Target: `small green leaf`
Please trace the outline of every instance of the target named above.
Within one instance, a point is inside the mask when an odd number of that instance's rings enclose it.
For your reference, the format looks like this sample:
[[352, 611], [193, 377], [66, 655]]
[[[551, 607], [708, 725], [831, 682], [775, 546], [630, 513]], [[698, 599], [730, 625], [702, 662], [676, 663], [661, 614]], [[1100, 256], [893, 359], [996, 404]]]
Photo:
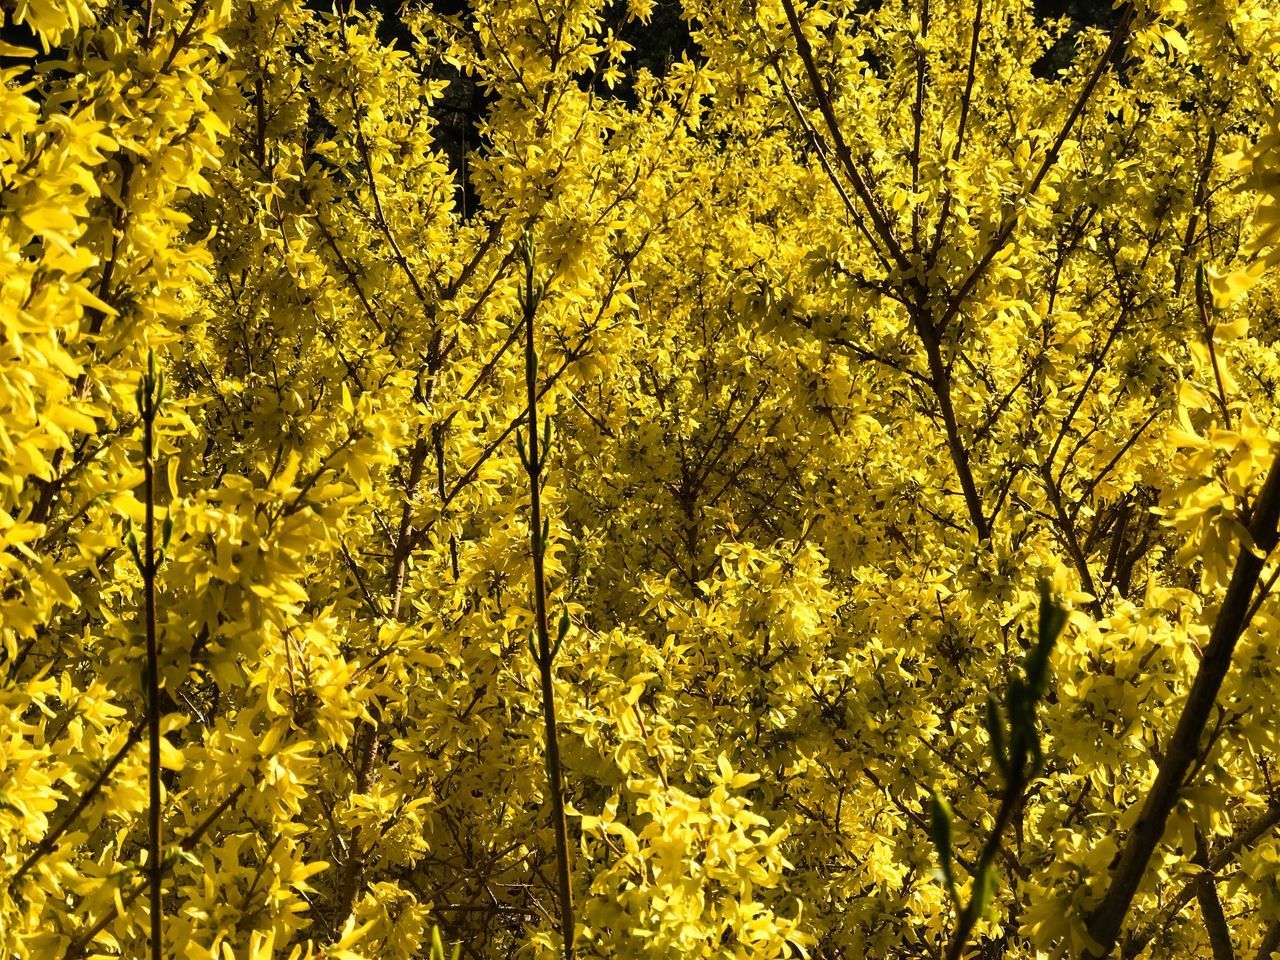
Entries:
[[1010, 765], [1007, 737], [1003, 720], [998, 703], [993, 695], [988, 694], [986, 704], [987, 726], [991, 744], [994, 762], [1003, 775], [1008, 776]]
[[140, 573], [146, 572], [137, 538], [132, 522], [130, 520], [126, 532], [126, 542], [131, 554]]
[[1024, 679], [1021, 675], [1015, 674], [1009, 682], [1006, 700], [1010, 726], [1016, 734], [1025, 724], [1028, 713], [1028, 693]]
[[535, 246], [533, 236], [531, 231], [527, 229], [522, 233], [521, 250], [522, 261], [527, 271], [532, 271], [535, 259]]
[[972, 899], [967, 909], [971, 914], [974, 920], [987, 916], [993, 905], [996, 882], [995, 872], [988, 866], [982, 869], [974, 882]]
[[1036, 642], [1027, 656], [1024, 668], [1032, 701], [1037, 701], [1042, 698], [1047, 688], [1049, 656], [1066, 623], [1068, 610], [1052, 599], [1047, 581], [1041, 580], [1040, 585], [1040, 600], [1038, 634]]
[[530, 465], [525, 446], [523, 436], [520, 430], [516, 430], [516, 441], [517, 451], [521, 462], [526, 472], [529, 472]]
[[931, 793], [931, 809], [930, 836], [938, 855], [941, 873], [951, 899], [958, 909], [960, 905], [955, 881], [952, 857], [953, 831], [953, 815], [949, 804], [935, 789]]
[[1042, 742], [1038, 731], [1033, 723], [1029, 732], [1029, 741], [1031, 753], [1031, 769], [1032, 773], [1037, 773], [1044, 767], [1044, 758]]

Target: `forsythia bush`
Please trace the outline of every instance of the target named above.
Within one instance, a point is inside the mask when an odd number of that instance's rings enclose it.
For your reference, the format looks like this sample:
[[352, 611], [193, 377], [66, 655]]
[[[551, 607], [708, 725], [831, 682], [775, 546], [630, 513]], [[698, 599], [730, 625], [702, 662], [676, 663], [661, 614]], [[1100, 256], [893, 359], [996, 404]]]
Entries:
[[[482, 958], [1258, 958], [1280, 957], [1280, 406], [1280, 71], [1280, 8], [1267, 0], [1134, 0], [1090, 27], [1038, 16], [1029, 0], [684, 0], [692, 48], [659, 73], [636, 68], [629, 38], [654, 14], [653, 0], [478, 0], [407, 4], [391, 26], [361, 4], [267, 0], [1, 0], [0, 90], [0, 958], [174, 957], [195, 960]], [[461, 89], [481, 114], [461, 164], [442, 133]]]

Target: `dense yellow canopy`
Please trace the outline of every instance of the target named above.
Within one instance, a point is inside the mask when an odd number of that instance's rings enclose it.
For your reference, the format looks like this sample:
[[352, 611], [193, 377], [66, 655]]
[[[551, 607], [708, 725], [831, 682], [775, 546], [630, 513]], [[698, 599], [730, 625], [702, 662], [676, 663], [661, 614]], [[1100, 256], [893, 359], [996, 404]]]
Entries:
[[[0, 5], [0, 906], [0, 957], [379, 960], [582, 957], [621, 960], [1267, 958], [1280, 951], [1280, 604], [1277, 581], [1280, 195], [1280, 7], [1268, 0], [1169, 0], [1121, 5], [1096, 28], [1038, 17], [1028, 0], [685, 0], [695, 52], [657, 73], [635, 69], [626, 26], [653, 14], [651, 0], [471, 0], [459, 14], [410, 3], [396, 41], [359, 5], [277, 0], [8, 0]], [[442, 135], [462, 93], [480, 106], [462, 149]]]

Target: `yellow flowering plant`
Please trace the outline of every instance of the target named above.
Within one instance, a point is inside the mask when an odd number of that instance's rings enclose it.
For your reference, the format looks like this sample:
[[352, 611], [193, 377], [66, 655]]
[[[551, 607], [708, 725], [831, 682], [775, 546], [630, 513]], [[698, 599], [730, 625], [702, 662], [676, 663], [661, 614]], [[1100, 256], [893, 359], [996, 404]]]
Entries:
[[[1082, 23], [1023, 0], [485, 0], [325, 6], [299, 0], [0, 0], [0, 957], [227, 960], [714, 958], [718, 960], [1270, 958], [1280, 952], [1280, 683], [1277, 182], [1280, 9], [1265, 0], [1132, 0]], [[651, 53], [660, 22], [684, 39], [665, 61]]]

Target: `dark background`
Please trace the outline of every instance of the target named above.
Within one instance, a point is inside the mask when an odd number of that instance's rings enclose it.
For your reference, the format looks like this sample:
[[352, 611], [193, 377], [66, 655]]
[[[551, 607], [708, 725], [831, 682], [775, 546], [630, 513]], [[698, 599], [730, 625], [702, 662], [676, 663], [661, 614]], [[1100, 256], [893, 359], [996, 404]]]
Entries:
[[[615, 0], [605, 17], [620, 37], [634, 48], [627, 60], [631, 71], [643, 67], [661, 75], [672, 62], [686, 56], [698, 56], [687, 22], [682, 19], [680, 0], [657, 0], [649, 23], [625, 22], [625, 2]], [[466, 172], [466, 155], [478, 142], [477, 126], [486, 108], [486, 97], [473, 81], [442, 65], [440, 74], [451, 81], [438, 116], [437, 138], [458, 176], [464, 213], [474, 210], [475, 200]], [[1034, 0], [1034, 12], [1043, 19], [1070, 17], [1071, 27], [1033, 69], [1040, 77], [1051, 78], [1072, 61], [1077, 33], [1089, 26], [1108, 28], [1118, 20], [1119, 11], [1112, 8], [1111, 0]], [[378, 34], [383, 41], [408, 48], [413, 38], [399, 14], [404, 0], [346, 0], [353, 8], [379, 16]], [[0, 36], [5, 42], [39, 49], [39, 45], [26, 27], [7, 22], [0, 26]], [[433, 7], [447, 14], [465, 13], [469, 0], [434, 0]], [[316, 11], [332, 11], [334, 0], [306, 0]], [[629, 99], [631, 92], [630, 74], [612, 93]], [[126, 8], [141, 10], [144, 0], [125, 0]], [[0, 67], [12, 65], [12, 59], [0, 57]], [[57, 59], [58, 51], [36, 60]], [[864, 0], [875, 5], [881, 0]]]

